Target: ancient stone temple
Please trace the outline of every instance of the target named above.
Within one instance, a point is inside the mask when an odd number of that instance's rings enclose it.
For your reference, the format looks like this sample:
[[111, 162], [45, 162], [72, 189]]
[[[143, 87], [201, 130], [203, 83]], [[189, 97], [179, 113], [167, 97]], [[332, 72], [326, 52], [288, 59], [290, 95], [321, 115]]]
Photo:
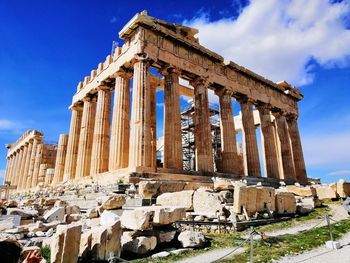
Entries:
[[[44, 144], [43, 142], [44, 134], [35, 130], [29, 130], [22, 135], [15, 143], [6, 145], [8, 149], [6, 172], [4, 180], [6, 182], [10, 182], [10, 184], [16, 186], [16, 190], [23, 190], [33, 188], [39, 185], [44, 186], [48, 171], [50, 176], [50, 169], [54, 168], [56, 159], [57, 147], [55, 144]], [[46, 185], [52, 184], [50, 181], [46, 181]]]
[[[307, 183], [307, 178], [300, 136], [297, 122], [299, 114], [297, 104], [303, 97], [299, 90], [286, 82], [275, 83], [231, 61], [226, 62], [223, 57], [202, 46], [196, 36], [198, 30], [188, 27], [163, 21], [149, 16], [145, 11], [134, 16], [119, 33], [119, 37], [124, 41], [123, 47], [118, 47], [86, 77], [78, 85], [70, 106], [71, 116], [69, 134], [60, 136], [52, 183], [56, 184], [68, 180], [78, 180], [89, 177], [97, 179], [109, 176], [115, 180], [123, 179], [131, 181], [141, 177], [178, 180], [184, 180], [215, 176], [257, 178], [261, 177], [263, 169], [268, 179]], [[32, 139], [22, 139], [23, 143], [10, 146], [6, 178], [11, 180], [21, 188], [33, 186], [38, 182], [40, 164], [32, 171], [29, 164], [21, 168], [22, 158], [30, 150], [33, 157], [41, 144], [42, 134], [32, 131], [27, 135]], [[180, 96], [193, 98], [193, 109], [190, 114], [193, 127], [194, 157], [193, 171], [184, 170], [183, 143], [180, 104]], [[162, 162], [157, 160], [156, 89], [164, 89], [164, 137]], [[220, 134], [220, 148], [213, 147], [213, 134], [210, 121], [211, 113], [208, 95], [209, 91], [219, 98], [219, 126], [214, 130]], [[242, 132], [243, 157], [238, 153], [236, 134]], [[262, 146], [260, 156], [256, 129], [259, 125], [261, 130]], [[234, 118], [232, 102], [239, 104], [241, 113]], [[220, 156], [220, 165], [217, 165], [215, 156]], [[182, 85], [184, 80], [190, 85]]]

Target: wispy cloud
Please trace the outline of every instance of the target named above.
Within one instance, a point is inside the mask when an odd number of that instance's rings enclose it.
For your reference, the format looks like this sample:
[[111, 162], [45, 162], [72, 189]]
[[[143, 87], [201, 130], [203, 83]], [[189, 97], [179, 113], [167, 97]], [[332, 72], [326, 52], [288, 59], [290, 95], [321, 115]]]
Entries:
[[350, 131], [336, 132], [329, 132], [325, 131], [325, 133], [320, 133], [316, 135], [315, 133], [306, 134], [306, 135], [302, 137], [304, 153], [307, 164], [307, 166], [315, 168], [327, 167], [329, 164], [333, 167], [341, 167], [348, 164], [350, 159]]
[[273, 0], [251, 0], [250, 4], [243, 9], [237, 18], [234, 13], [230, 18], [225, 18], [212, 22], [206, 12], [201, 12], [192, 20], [184, 21], [185, 24], [199, 29], [199, 39], [202, 44], [217, 52], [225, 57], [261, 74], [275, 81], [284, 79], [296, 85], [304, 85], [312, 82], [315, 74], [313, 64], [316, 63], [326, 68], [349, 66], [350, 62], [350, 31], [346, 24], [350, 10], [350, 0], [338, 2], [323, 0], [291, 0], [287, 1]]
[[337, 171], [336, 171], [328, 173], [328, 175], [333, 176], [350, 176], [350, 170], [339, 170]]
[[18, 121], [15, 121], [7, 119], [0, 119], [0, 133], [19, 133], [23, 132], [26, 128], [24, 124]]
[[3, 179], [5, 176], [5, 170], [0, 170], [0, 179]]
[[114, 15], [110, 20], [111, 25], [112, 24], [117, 22], [117, 19]]

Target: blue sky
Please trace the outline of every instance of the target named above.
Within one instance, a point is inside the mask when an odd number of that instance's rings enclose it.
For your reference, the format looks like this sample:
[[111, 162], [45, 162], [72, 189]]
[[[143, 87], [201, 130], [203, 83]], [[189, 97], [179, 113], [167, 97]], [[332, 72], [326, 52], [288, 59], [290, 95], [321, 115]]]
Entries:
[[[238, 1], [229, 0], [209, 1], [163, 1], [159, 0], [147, 1], [48, 1], [0, 0], [0, 146], [0, 170], [5, 170], [6, 143], [14, 142], [26, 129], [37, 129], [43, 131], [47, 142], [57, 142], [59, 134], [68, 132], [70, 116], [68, 108], [78, 83], [110, 53], [113, 39], [120, 42], [118, 32], [135, 13], [147, 9], [150, 15], [170, 22], [183, 23], [200, 29], [199, 38], [201, 43], [225, 57], [251, 69], [275, 81], [284, 79], [299, 87], [305, 96], [304, 100], [300, 103], [300, 118], [299, 125], [303, 143], [307, 168], [309, 176], [322, 178], [324, 182], [336, 181], [341, 178], [350, 179], [350, 113], [349, 106], [350, 88], [350, 22], [349, 1], [304, 0], [298, 1], [294, 0]], [[162, 123], [162, 108], [159, 104], [158, 123]]]

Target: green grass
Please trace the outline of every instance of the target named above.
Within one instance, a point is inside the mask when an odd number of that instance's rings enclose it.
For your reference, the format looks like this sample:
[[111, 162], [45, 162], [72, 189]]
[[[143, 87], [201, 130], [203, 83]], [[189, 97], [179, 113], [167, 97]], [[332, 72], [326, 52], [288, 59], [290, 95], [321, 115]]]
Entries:
[[[323, 245], [330, 238], [327, 225], [323, 227], [317, 228], [297, 234], [293, 235], [288, 234], [277, 237], [273, 237], [257, 241], [254, 242], [254, 262], [271, 262], [272, 260], [276, 260], [284, 256], [298, 254]], [[332, 225], [332, 231], [334, 239], [338, 239], [350, 230], [350, 220], [346, 219]], [[221, 261], [219, 262], [229, 262], [244, 263], [249, 260], [249, 245], [246, 245], [246, 251], [243, 253]]]
[[[277, 237], [271, 237], [263, 241], [255, 241], [254, 255], [255, 253], [254, 262], [269, 262], [273, 259], [277, 259], [283, 256], [302, 252], [323, 245], [326, 241], [330, 239], [327, 227], [323, 227], [293, 235], [285, 235]], [[194, 250], [177, 255], [172, 255], [166, 258], [158, 259], [145, 258], [132, 261], [132, 262], [139, 263], [153, 262], [158, 263], [167, 263], [198, 255], [214, 249], [229, 247], [237, 247], [239, 242], [243, 241], [242, 236], [246, 236], [249, 235], [249, 229], [238, 233], [230, 234], [202, 233], [207, 237], [212, 239], [210, 248]], [[317, 208], [306, 216], [291, 219], [287, 221], [275, 223], [255, 228], [259, 232], [269, 232], [287, 228], [312, 220], [323, 218], [326, 213], [330, 215], [331, 209], [326, 206], [325, 207]], [[344, 220], [339, 223], [332, 225], [333, 231], [333, 235], [335, 239], [340, 237], [345, 233], [350, 230], [350, 220]], [[249, 258], [249, 242], [245, 244], [246, 252], [221, 261], [219, 262], [229, 262], [246, 263]]]
[[326, 214], [330, 214], [331, 210], [328, 206], [324, 206], [326, 207], [321, 207], [314, 210], [309, 214], [308, 215], [299, 217], [286, 221], [275, 223], [270, 224], [262, 226], [255, 228], [260, 232], [271, 232], [276, 230], [285, 229], [299, 224], [305, 222], [310, 221], [308, 220], [321, 219]]
[[51, 262], [50, 257], [51, 257], [51, 253], [50, 248], [49, 246], [43, 246], [41, 249], [41, 253], [42, 257], [48, 262]]

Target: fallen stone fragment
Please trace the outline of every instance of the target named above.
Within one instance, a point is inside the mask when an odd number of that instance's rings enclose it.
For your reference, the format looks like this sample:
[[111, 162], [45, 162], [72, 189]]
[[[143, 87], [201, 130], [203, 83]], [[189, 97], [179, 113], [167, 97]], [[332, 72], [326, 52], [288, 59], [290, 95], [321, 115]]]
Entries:
[[80, 214], [80, 207], [76, 205], [72, 205], [74, 206], [66, 206], [65, 209], [65, 214], [69, 215], [72, 214]]
[[170, 193], [164, 193], [159, 196], [158, 196], [156, 201], [157, 205], [168, 206], [172, 206], [183, 207], [187, 210], [185, 211], [189, 211], [193, 210], [193, 199], [194, 191], [192, 190], [185, 190], [185, 191]]
[[277, 192], [277, 190], [275, 194], [276, 206], [276, 213], [279, 214], [294, 214], [296, 211], [296, 200], [294, 194], [289, 192]]
[[195, 191], [193, 198], [193, 206], [194, 210], [196, 213], [215, 214], [222, 211], [223, 208], [222, 203], [223, 199], [222, 198], [218, 193], [214, 193], [206, 190], [204, 189], [199, 189]]
[[102, 208], [107, 210], [118, 209], [122, 207], [125, 204], [126, 200], [124, 195], [112, 194], [114, 195], [100, 197], [98, 202], [100, 202]]
[[129, 232], [124, 232], [121, 239], [122, 246], [122, 250], [125, 251], [131, 252], [137, 254], [145, 254], [155, 248], [157, 244], [157, 238], [153, 236], [149, 237], [140, 236], [136, 237], [132, 237]]
[[152, 225], [151, 222], [151, 218], [153, 215], [155, 213], [147, 208], [141, 207], [133, 210], [125, 210], [122, 215], [121, 218], [121, 223], [123, 228], [134, 230], [144, 230], [151, 229]]
[[44, 214], [43, 218], [46, 222], [50, 222], [58, 220], [59, 221], [64, 221], [65, 212], [65, 208], [61, 207], [54, 207], [48, 211]]
[[205, 245], [206, 240], [203, 234], [199, 232], [191, 231], [182, 231], [178, 237], [179, 242], [181, 243], [182, 247], [186, 248], [190, 247], [195, 248], [203, 247], [204, 243]]
[[317, 197], [321, 200], [326, 199], [333, 199], [337, 198], [337, 194], [335, 190], [331, 187], [327, 185], [320, 185], [316, 187], [315, 186], [316, 192]]
[[184, 218], [185, 218], [186, 214], [185, 208], [177, 207], [156, 206], [151, 206], [153, 207], [148, 208], [154, 212], [153, 217], [153, 225], [166, 225], [171, 224], [175, 222]]
[[86, 212], [86, 214], [87, 218], [93, 219], [91, 218], [97, 218], [98, 216], [98, 212], [96, 208], [90, 208], [92, 209], [88, 209]]
[[37, 210], [29, 209], [12, 208], [8, 208], [7, 211], [7, 215], [18, 215], [23, 219], [30, 219], [38, 216], [38, 212]]
[[345, 198], [349, 196], [350, 196], [350, 183], [346, 182], [344, 179], [340, 179], [337, 183], [336, 186], [337, 192], [340, 198]]
[[105, 226], [111, 225], [115, 223], [116, 221], [120, 221], [120, 217], [117, 215], [113, 213], [108, 211], [104, 211], [101, 215], [100, 220], [100, 225]]
[[166, 251], [163, 251], [152, 255], [151, 258], [164, 258], [169, 256], [170, 254], [170, 253]]
[[286, 188], [288, 191], [293, 193], [298, 196], [307, 197], [316, 196], [316, 192], [315, 188], [311, 186], [303, 187], [292, 185], [287, 185]]

